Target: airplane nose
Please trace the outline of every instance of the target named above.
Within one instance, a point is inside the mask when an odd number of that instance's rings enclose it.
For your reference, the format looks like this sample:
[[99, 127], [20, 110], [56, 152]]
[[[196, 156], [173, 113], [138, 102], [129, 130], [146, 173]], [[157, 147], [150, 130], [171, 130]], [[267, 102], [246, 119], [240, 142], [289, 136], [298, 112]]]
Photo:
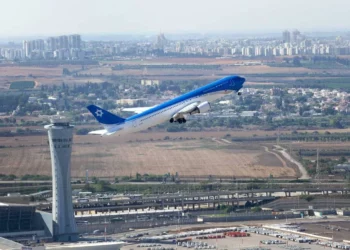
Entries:
[[241, 77], [237, 77], [236, 80], [235, 80], [238, 85], [242, 86], [245, 81], [245, 78]]
[[243, 84], [245, 82], [245, 78], [241, 77], [238, 78], [238, 83], [241, 84]]

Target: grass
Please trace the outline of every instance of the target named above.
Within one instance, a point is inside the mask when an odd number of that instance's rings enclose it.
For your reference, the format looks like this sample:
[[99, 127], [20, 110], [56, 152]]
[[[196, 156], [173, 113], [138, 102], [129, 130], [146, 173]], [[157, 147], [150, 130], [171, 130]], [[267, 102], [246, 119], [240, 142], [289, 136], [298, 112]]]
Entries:
[[101, 158], [114, 156], [114, 154], [110, 153], [94, 153], [92, 154], [82, 154], [78, 155], [81, 157], [82, 156], [86, 156], [94, 158]]
[[29, 89], [34, 88], [35, 84], [35, 82], [33, 81], [14, 81], [16, 82], [12, 82], [10, 86], [10, 89], [20, 89], [18, 90], [25, 89]]
[[173, 145], [167, 144], [158, 144], [154, 146], [159, 147], [169, 148], [174, 146]]

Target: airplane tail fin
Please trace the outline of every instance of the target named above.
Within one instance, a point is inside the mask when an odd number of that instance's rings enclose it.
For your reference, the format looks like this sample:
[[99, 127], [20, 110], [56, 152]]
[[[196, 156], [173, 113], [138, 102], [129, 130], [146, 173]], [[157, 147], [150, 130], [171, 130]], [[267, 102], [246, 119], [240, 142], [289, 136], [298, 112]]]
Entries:
[[97, 106], [93, 105], [89, 105], [87, 108], [92, 114], [98, 122], [104, 125], [109, 125], [120, 124], [126, 121], [125, 120], [125, 119], [111, 113]]

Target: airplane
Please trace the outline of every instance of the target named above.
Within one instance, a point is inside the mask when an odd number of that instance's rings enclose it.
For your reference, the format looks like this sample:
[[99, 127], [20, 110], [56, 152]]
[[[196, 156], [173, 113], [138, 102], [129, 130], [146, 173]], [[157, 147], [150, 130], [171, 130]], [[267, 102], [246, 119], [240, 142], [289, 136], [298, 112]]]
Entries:
[[[86, 108], [90, 111], [97, 121], [103, 125], [104, 129], [89, 132], [89, 134], [104, 136], [115, 135], [119, 136], [144, 130], [162, 123], [168, 121], [172, 123], [178, 122], [179, 124], [186, 123], [186, 116], [191, 115], [208, 112], [211, 108], [210, 103], [217, 99], [236, 91], [240, 95], [242, 93], [238, 91], [244, 86], [245, 78], [238, 76], [228, 76], [218, 80], [170, 100], [156, 106], [147, 108], [134, 108], [137, 114], [125, 119], [120, 117], [94, 105], [90, 105]], [[131, 109], [125, 109], [123, 110], [134, 111]]]

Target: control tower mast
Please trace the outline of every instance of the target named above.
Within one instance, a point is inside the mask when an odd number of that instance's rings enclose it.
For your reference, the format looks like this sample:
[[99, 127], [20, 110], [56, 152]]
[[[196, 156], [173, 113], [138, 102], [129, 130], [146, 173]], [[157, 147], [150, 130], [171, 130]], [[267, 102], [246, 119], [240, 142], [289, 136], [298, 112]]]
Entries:
[[71, 177], [71, 159], [73, 131], [74, 126], [69, 124], [69, 120], [63, 117], [55, 117], [50, 120], [51, 124], [44, 126], [48, 131], [51, 157], [52, 171], [53, 195], [52, 206], [53, 228], [53, 236], [55, 241], [61, 241], [65, 242], [70, 241], [78, 241], [78, 235], [75, 221], [72, 200]]

